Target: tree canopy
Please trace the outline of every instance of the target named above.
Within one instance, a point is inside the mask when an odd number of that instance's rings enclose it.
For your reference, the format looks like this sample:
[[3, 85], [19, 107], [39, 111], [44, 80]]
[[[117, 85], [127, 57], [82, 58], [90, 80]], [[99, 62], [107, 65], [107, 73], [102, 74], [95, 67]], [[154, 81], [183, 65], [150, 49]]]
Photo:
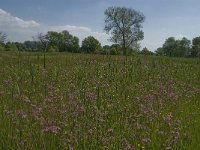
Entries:
[[82, 45], [81, 50], [86, 53], [92, 53], [96, 52], [96, 53], [100, 52], [101, 48], [101, 45], [99, 41], [92, 36], [90, 36], [86, 38], [82, 41]]
[[158, 48], [156, 52], [157, 55], [161, 55], [173, 57], [187, 57], [191, 55], [190, 52], [191, 54], [191, 41], [184, 37], [180, 40], [176, 40], [174, 37], [170, 37], [166, 39], [164, 44], [163, 44], [162, 48]]
[[200, 37], [195, 37], [194, 39], [193, 37], [192, 44], [192, 50], [191, 55], [195, 57], [196, 56], [200, 56]]
[[145, 18], [143, 14], [142, 13], [130, 8], [122, 7], [108, 7], [110, 8], [106, 9], [104, 13], [106, 18], [105, 19], [105, 28], [104, 28], [107, 33], [111, 32], [112, 37], [111, 38], [110, 40], [115, 43], [119, 44], [123, 47], [123, 51], [125, 55], [126, 53], [126, 49], [130, 47], [133, 47], [139, 41], [143, 39], [144, 35], [142, 29], [141, 31], [142, 26], [142, 22], [143, 24]]
[[38, 38], [43, 48], [43, 49], [47, 49], [47, 51], [52, 51], [69, 52], [78, 52], [79, 50], [79, 41], [78, 37], [72, 35], [67, 31], [65, 30], [61, 32], [49, 31], [45, 35], [41, 34], [38, 35]]

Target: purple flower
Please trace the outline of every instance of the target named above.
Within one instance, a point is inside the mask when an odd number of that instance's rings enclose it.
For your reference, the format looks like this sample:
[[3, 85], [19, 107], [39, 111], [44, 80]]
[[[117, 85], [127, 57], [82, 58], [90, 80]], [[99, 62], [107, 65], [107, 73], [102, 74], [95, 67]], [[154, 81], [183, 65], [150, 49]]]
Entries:
[[37, 119], [39, 119], [41, 117], [42, 113], [42, 111], [43, 111], [41, 107], [38, 107], [32, 110], [33, 116]]
[[49, 133], [58, 134], [60, 132], [61, 128], [57, 126], [52, 125], [54, 126], [49, 126], [44, 128], [42, 131], [45, 133]]
[[149, 113], [148, 112], [148, 108], [143, 104], [140, 105], [140, 110], [145, 114]]
[[88, 92], [87, 91], [86, 96], [91, 102], [96, 102], [97, 98], [95, 94], [92, 92]]
[[171, 112], [169, 112], [165, 117], [164, 115], [163, 119], [166, 123], [170, 125], [172, 123], [170, 123], [173, 117], [173, 113]]
[[23, 119], [27, 117], [26, 113], [22, 110], [18, 110], [18, 116]]
[[11, 78], [10, 77], [6, 80], [3, 80], [3, 83], [7, 86], [12, 85], [13, 82]]

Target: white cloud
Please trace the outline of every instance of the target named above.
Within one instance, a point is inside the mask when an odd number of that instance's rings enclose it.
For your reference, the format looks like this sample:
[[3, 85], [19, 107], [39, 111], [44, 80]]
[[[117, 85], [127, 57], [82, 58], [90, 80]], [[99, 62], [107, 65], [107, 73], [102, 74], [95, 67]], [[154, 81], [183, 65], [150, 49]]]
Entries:
[[1, 9], [0, 10], [0, 30], [4, 32], [8, 35], [8, 39], [12, 41], [19, 41], [32, 40], [33, 35], [34, 36], [37, 36], [38, 33], [45, 33], [48, 31], [55, 31], [59, 32], [65, 30], [69, 31], [71, 34], [76, 36], [79, 37], [80, 41], [81, 41], [86, 37], [91, 35], [98, 39], [102, 44], [103, 45], [110, 44], [107, 39], [109, 39], [110, 36], [108, 34], [101, 32], [96, 32], [91, 29], [87, 27], [77, 26], [68, 25], [60, 26], [52, 26], [41, 24], [33, 20], [24, 20], [20, 18], [16, 17], [5, 11]]
[[1, 9], [0, 10], [0, 26], [1, 28], [5, 27], [9, 27], [24, 28], [36, 27], [40, 26], [40, 24], [34, 21], [35, 20], [25, 21], [17, 17], [15, 17], [5, 11]]

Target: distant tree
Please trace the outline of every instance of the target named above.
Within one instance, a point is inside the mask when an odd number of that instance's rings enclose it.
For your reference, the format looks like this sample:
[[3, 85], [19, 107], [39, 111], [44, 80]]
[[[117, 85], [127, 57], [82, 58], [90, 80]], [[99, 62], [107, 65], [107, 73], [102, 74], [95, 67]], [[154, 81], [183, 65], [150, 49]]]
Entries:
[[58, 48], [60, 52], [68, 51], [69, 52], [78, 52], [79, 50], [79, 41], [78, 37], [72, 35], [67, 31], [65, 30], [61, 32], [49, 31], [46, 36], [46, 40], [48, 41], [48, 49], [53, 47], [57, 47]]
[[18, 51], [18, 49], [16, 45], [14, 44], [16, 43], [7, 42], [5, 46], [5, 50], [8, 51]]
[[123, 53], [126, 54], [127, 50], [126, 49], [135, 45], [139, 41], [143, 39], [143, 31], [141, 30], [142, 24], [143, 23], [145, 18], [143, 14], [130, 8], [120, 7], [108, 7], [110, 8], [106, 9], [104, 13], [106, 18], [105, 19], [105, 28], [104, 28], [107, 33], [111, 32], [112, 37], [111, 38], [110, 40], [113, 42], [121, 45], [123, 49]]
[[178, 40], [176, 41], [178, 46], [177, 50], [177, 54], [175, 54], [179, 57], [189, 57], [191, 49], [191, 41], [184, 37], [180, 40]]
[[[42, 33], [38, 33], [37, 39], [38, 37], [38, 41], [40, 44], [40, 48], [44, 53], [47, 52], [49, 45], [50, 41], [49, 43], [48, 36], [47, 35]], [[45, 58], [45, 55], [44, 56]]]
[[145, 55], [153, 55], [155, 54], [147, 49], [149, 48], [144, 47], [146, 48], [142, 48], [144, 49], [140, 52], [140, 54]]
[[110, 52], [110, 46], [108, 45], [104, 45], [106, 46], [103, 46], [102, 50], [102, 54], [109, 54]]
[[164, 56], [165, 55], [164, 50], [163, 48], [158, 48], [155, 52], [156, 55], [160, 56]]
[[51, 46], [48, 48], [48, 52], [59, 52], [59, 48], [56, 46]]
[[80, 47], [79, 44], [79, 38], [70, 34], [68, 31], [64, 30], [63, 32], [62, 30], [62, 34], [64, 41], [63, 45], [64, 43], [64, 50], [70, 52], [79, 52]]
[[39, 41], [25, 41], [23, 44], [26, 52], [27, 51], [33, 51], [34, 52], [43, 50], [41, 49], [42, 45], [41, 47], [41, 42]]
[[196, 56], [200, 55], [200, 37], [197, 37], [193, 38], [192, 42], [192, 46], [191, 55], [193, 57], [198, 57]]
[[168, 56], [174, 56], [174, 52], [176, 48], [176, 41], [174, 37], [168, 37], [170, 38], [166, 39], [165, 43], [163, 45], [163, 50], [165, 55]]
[[163, 45], [162, 49], [163, 53], [165, 56], [178, 57], [185, 57], [189, 55], [190, 51], [191, 47], [190, 49], [191, 45], [190, 47], [191, 43], [190, 40], [189, 40], [186, 38], [185, 37], [180, 40], [177, 40], [173, 37], [168, 37], [170, 38], [166, 39], [165, 43]]
[[43, 67], [46, 68], [46, 53], [48, 49], [49, 45], [49, 43], [47, 35], [42, 34], [44, 33], [39, 33], [38, 35], [38, 39], [39, 41], [38, 42], [42, 43], [40, 45], [40, 49], [42, 49], [43, 55]]
[[86, 38], [82, 41], [82, 45], [81, 50], [86, 53], [97, 53], [101, 51], [101, 45], [99, 41], [92, 36], [90, 36]]
[[5, 33], [1, 32], [0, 33], [0, 44], [4, 44], [6, 40], [7, 36]]
[[110, 54], [113, 55], [117, 55], [121, 54], [121, 49], [122, 49], [120, 45], [118, 44], [112, 44], [110, 47]]
[[48, 52], [50, 48], [53, 49], [51, 48], [56, 47], [60, 50], [58, 51], [62, 51], [64, 40], [62, 34], [54, 31], [48, 31], [45, 37], [47, 42], [48, 42], [48, 46], [47, 50]]
[[15, 42], [14, 44], [15, 44], [19, 52], [20, 51], [25, 51], [26, 50], [24, 44], [19, 42]]

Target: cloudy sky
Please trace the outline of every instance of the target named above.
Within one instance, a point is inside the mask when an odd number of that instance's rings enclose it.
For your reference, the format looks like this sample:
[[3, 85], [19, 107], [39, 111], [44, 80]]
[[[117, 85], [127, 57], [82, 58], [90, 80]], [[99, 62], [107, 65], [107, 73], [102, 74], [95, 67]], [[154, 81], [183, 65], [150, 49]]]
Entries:
[[135, 9], [141, 11], [145, 15], [146, 19], [143, 25], [144, 39], [141, 43], [142, 47], [146, 47], [153, 51], [164, 44], [165, 39], [172, 36], [178, 38], [186, 37], [190, 40], [195, 37], [200, 36], [200, 0], [0, 0], [0, 31], [4, 32], [8, 35], [8, 39], [12, 41], [18, 41], [31, 40], [40, 32], [68, 30], [71, 34], [78, 36], [81, 40], [87, 36], [92, 35], [98, 39], [103, 45], [110, 44], [108, 41], [109, 35], [103, 32], [104, 24], [104, 10], [110, 6], [123, 6]]

